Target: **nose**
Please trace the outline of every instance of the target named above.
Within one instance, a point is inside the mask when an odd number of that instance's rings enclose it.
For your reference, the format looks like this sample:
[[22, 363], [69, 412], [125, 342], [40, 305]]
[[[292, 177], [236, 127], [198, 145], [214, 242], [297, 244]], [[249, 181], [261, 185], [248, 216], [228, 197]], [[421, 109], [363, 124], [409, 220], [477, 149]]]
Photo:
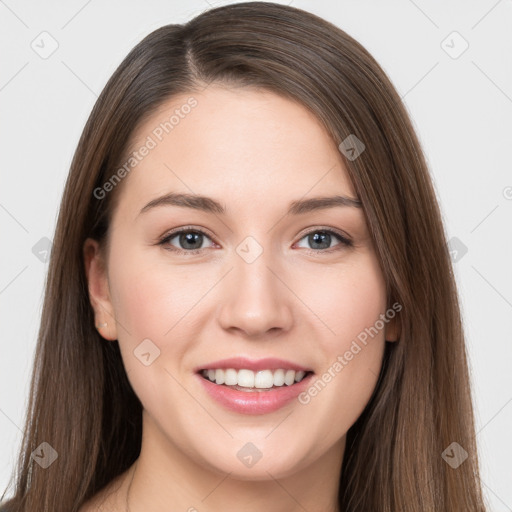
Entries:
[[269, 261], [265, 252], [250, 264], [236, 254], [234, 258], [234, 268], [223, 281], [221, 290], [220, 303], [217, 309], [217, 318], [223, 329], [234, 332], [241, 332], [246, 338], [261, 338], [273, 332], [286, 331], [290, 329], [293, 321], [292, 310], [292, 303], [293, 295], [284, 283], [285, 280], [275, 263], [273, 264]]

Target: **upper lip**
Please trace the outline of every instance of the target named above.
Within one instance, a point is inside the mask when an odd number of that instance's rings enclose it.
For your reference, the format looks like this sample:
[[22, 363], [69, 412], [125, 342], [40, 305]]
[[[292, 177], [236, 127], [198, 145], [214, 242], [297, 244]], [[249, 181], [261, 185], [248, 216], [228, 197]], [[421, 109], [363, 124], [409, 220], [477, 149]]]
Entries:
[[243, 357], [240, 356], [216, 361], [212, 362], [196, 367], [195, 371], [198, 372], [205, 369], [226, 369], [230, 368], [237, 369], [247, 369], [255, 371], [270, 369], [270, 370], [283, 369], [292, 369], [296, 371], [312, 371], [311, 369], [290, 361], [278, 358], [265, 358], [256, 360]]

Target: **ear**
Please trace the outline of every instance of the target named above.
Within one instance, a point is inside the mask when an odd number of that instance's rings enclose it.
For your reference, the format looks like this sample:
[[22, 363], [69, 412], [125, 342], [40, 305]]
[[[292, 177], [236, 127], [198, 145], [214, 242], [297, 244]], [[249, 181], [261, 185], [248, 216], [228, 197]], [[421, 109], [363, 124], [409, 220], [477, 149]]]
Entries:
[[103, 338], [113, 341], [117, 339], [117, 330], [113, 305], [111, 299], [106, 264], [98, 242], [88, 237], [84, 243], [83, 249], [86, 277], [88, 284], [89, 297], [95, 314], [95, 325], [98, 331]]
[[387, 322], [385, 329], [385, 340], [389, 342], [395, 342], [399, 341], [400, 336], [401, 332], [401, 326], [400, 321], [399, 314], [400, 313], [396, 312], [394, 317]]

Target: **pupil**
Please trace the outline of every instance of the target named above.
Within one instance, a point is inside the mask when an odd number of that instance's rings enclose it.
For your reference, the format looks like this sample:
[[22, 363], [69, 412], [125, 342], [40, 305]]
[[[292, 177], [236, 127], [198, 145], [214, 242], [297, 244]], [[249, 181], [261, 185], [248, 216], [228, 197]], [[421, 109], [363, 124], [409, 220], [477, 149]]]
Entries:
[[[186, 248], [196, 249], [197, 248], [201, 248], [202, 242], [200, 238], [202, 235], [198, 233], [188, 233], [186, 234], [182, 234], [180, 237], [180, 243], [184, 244]], [[186, 247], [186, 244], [192, 244], [197, 243], [198, 237], [199, 239], [199, 243], [197, 246], [191, 247]]]
[[[321, 248], [329, 248], [330, 242], [330, 234], [321, 232], [317, 232], [309, 236], [309, 240], [311, 244], [317, 243], [324, 244]], [[325, 240], [326, 236], [327, 238], [327, 243]]]

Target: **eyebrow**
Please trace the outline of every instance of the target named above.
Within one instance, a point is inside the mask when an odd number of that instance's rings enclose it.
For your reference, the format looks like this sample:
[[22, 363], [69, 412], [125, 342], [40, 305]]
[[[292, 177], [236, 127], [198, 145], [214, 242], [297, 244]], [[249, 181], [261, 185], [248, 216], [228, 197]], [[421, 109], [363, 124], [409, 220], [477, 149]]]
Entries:
[[[157, 207], [166, 206], [175, 206], [189, 208], [211, 213], [226, 214], [226, 209], [220, 203], [212, 198], [200, 195], [180, 193], [169, 193], [151, 201], [142, 208], [139, 215]], [[350, 207], [361, 208], [362, 204], [360, 200], [340, 195], [325, 197], [318, 197], [292, 201], [289, 206], [287, 214], [294, 215], [299, 215], [322, 209], [337, 207]]]

